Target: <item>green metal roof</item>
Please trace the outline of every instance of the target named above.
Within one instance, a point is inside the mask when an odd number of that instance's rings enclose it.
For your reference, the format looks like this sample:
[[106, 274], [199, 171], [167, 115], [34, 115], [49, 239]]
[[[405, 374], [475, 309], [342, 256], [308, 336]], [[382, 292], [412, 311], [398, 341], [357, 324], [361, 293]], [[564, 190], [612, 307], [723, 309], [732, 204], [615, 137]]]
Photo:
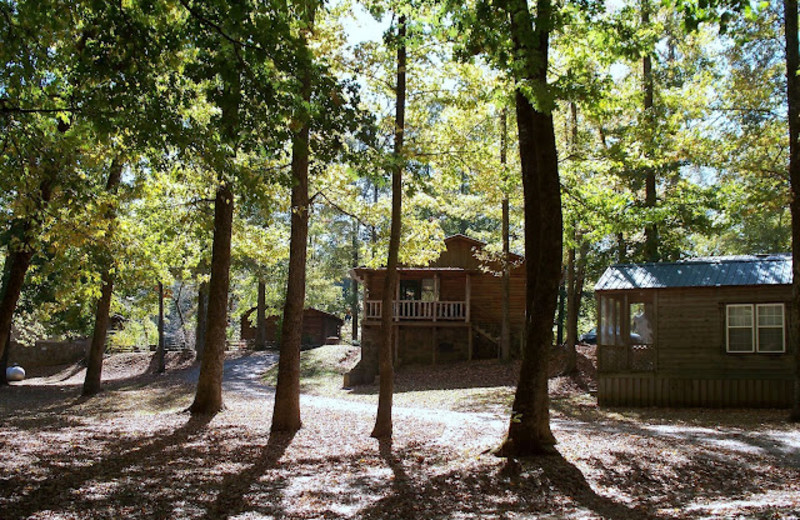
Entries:
[[775, 254], [771, 255], [729, 256], [695, 258], [669, 263], [622, 264], [609, 267], [595, 285], [595, 291], [691, 287], [753, 286], [758, 285], [789, 285], [792, 281], [792, 258], [790, 254]]

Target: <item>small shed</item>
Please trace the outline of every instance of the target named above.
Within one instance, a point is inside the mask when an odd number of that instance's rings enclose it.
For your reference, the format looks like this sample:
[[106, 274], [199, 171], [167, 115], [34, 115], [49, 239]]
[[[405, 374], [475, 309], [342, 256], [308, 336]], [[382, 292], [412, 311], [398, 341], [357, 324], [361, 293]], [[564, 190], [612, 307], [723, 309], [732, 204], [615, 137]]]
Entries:
[[794, 378], [794, 346], [789, 340], [792, 271], [790, 254], [693, 258], [679, 262], [615, 265], [608, 268], [595, 286], [598, 303], [598, 401], [600, 405], [738, 407], [791, 407]]
[[[324, 345], [329, 337], [340, 337], [343, 320], [335, 315], [313, 308], [306, 308], [303, 312], [303, 329], [301, 341], [304, 346], [315, 346]], [[243, 341], [254, 342], [256, 335], [256, 327], [251, 324], [250, 318], [257, 309], [253, 307], [242, 316], [240, 336]], [[266, 336], [269, 343], [277, 343], [280, 332], [278, 315], [270, 315], [265, 318], [266, 324]]]

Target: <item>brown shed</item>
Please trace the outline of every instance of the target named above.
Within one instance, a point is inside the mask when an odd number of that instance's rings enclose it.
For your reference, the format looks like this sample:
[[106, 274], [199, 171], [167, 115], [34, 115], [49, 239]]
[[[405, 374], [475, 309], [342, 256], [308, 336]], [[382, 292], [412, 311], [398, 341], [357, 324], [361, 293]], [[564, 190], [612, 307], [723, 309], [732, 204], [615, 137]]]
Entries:
[[[394, 323], [393, 328], [395, 364], [433, 363], [480, 358], [497, 357], [499, 352], [499, 339], [502, 317], [502, 287], [501, 268], [498, 262], [487, 259], [483, 251], [485, 243], [463, 235], [454, 235], [445, 239], [445, 247], [438, 259], [425, 266], [406, 266], [398, 269], [398, 285], [394, 288], [393, 303]], [[351, 270], [351, 276], [364, 287], [362, 326], [361, 359], [349, 380], [353, 384], [371, 381], [377, 373], [378, 351], [382, 336], [380, 322], [385, 268], [376, 269], [360, 267]], [[525, 314], [525, 279], [524, 260], [520, 255], [511, 254], [510, 298], [511, 346], [518, 345], [521, 340]]]
[[[313, 308], [305, 308], [303, 314], [303, 330], [301, 338], [303, 346], [317, 346], [326, 344], [328, 338], [335, 337], [339, 339], [343, 320], [335, 315]], [[251, 325], [250, 318], [257, 308], [252, 308], [242, 316], [241, 325], [241, 340], [250, 342], [254, 341], [256, 336], [256, 327]], [[279, 315], [272, 315], [265, 318], [267, 335], [267, 342], [276, 343], [279, 335]]]
[[598, 401], [600, 405], [734, 407], [787, 407], [791, 405], [794, 378], [793, 355], [796, 345], [789, 341], [792, 272], [790, 255], [757, 255], [749, 256], [696, 258], [672, 263], [617, 265], [608, 268], [595, 287], [598, 303]]

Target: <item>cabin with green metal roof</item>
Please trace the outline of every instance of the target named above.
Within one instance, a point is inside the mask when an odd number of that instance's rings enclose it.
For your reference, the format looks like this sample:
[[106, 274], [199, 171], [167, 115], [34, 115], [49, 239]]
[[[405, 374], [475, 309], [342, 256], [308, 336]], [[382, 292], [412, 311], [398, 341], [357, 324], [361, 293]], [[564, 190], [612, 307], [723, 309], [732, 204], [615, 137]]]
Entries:
[[594, 287], [598, 303], [598, 403], [603, 406], [791, 407], [794, 378], [794, 346], [789, 340], [792, 272], [790, 254], [693, 258], [677, 262], [615, 265], [608, 268]]

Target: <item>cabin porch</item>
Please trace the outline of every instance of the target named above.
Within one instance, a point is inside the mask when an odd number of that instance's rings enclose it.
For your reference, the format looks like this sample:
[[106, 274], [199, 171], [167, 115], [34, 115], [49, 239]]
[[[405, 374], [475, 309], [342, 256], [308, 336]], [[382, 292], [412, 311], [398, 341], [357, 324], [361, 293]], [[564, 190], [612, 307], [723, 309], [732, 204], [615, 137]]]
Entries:
[[656, 295], [652, 292], [630, 292], [601, 294], [598, 298], [599, 314], [597, 348], [598, 372], [605, 373], [653, 372], [657, 370], [656, 319]]

